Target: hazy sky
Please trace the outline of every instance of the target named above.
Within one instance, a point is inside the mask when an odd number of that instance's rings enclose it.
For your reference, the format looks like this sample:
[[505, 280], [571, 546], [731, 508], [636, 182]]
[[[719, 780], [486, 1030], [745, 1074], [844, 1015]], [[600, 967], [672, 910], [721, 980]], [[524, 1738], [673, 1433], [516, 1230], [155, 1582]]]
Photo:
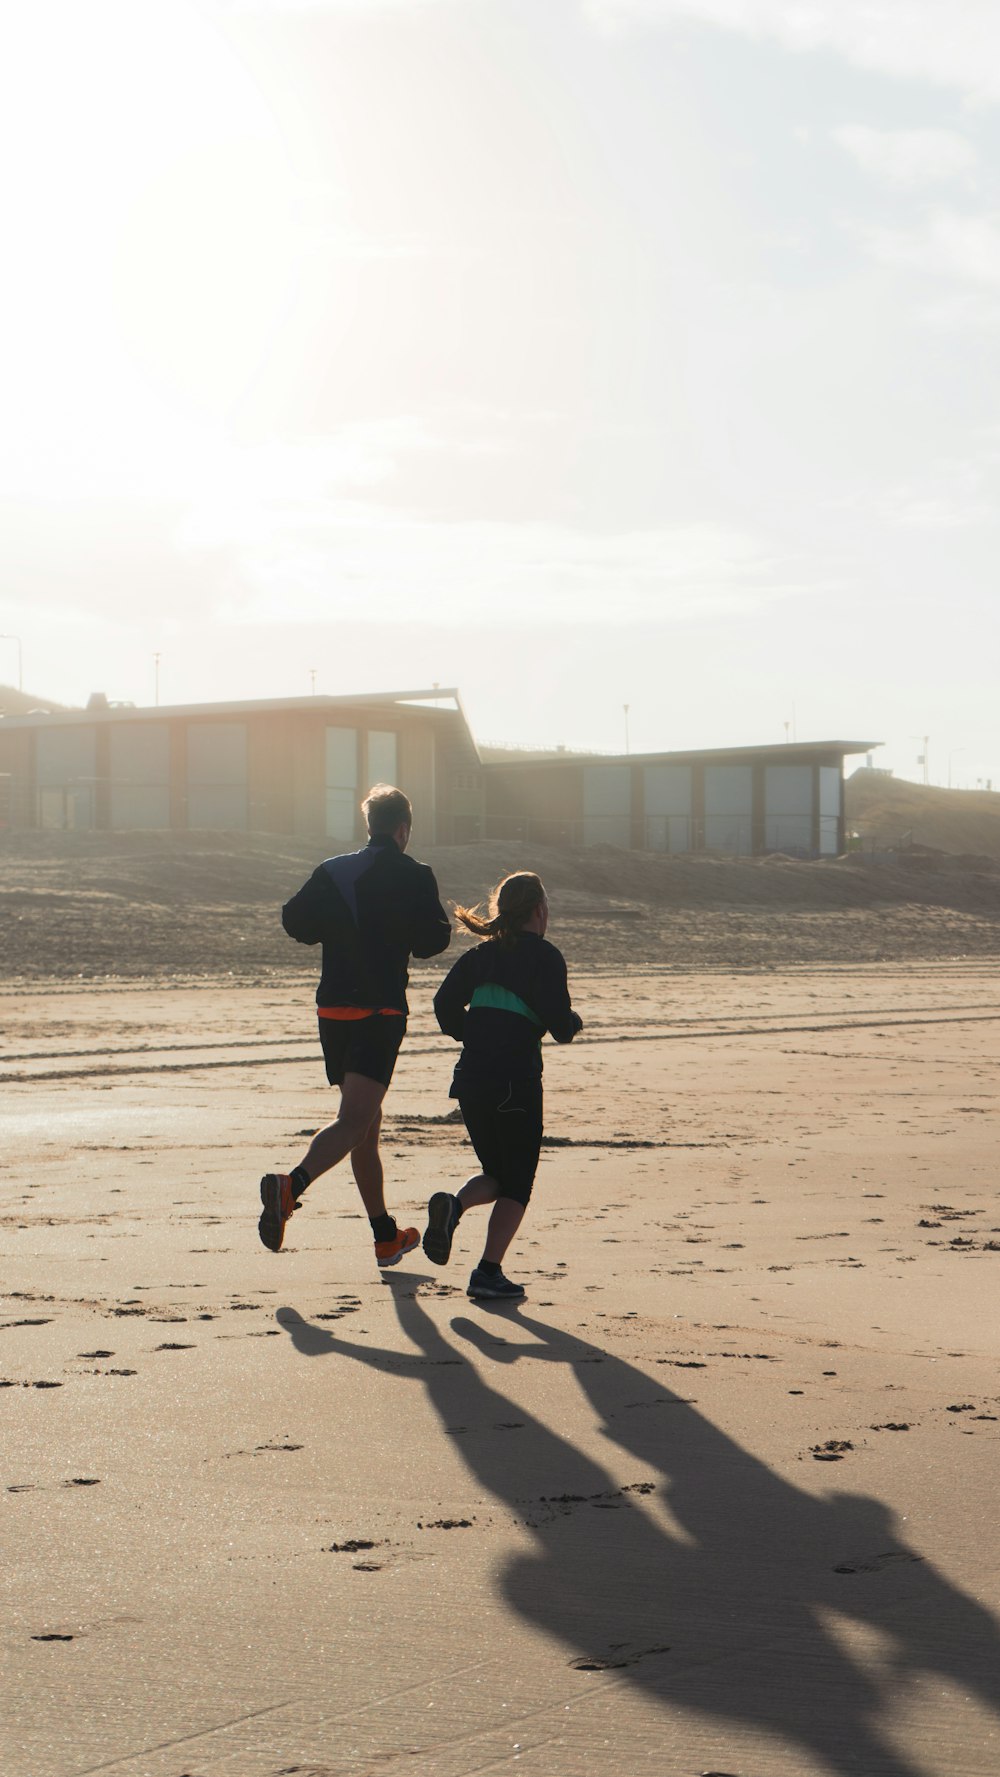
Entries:
[[[626, 702], [633, 750], [780, 741], [793, 719], [798, 738], [884, 739], [882, 762], [912, 776], [927, 732], [933, 780], [1000, 779], [998, 540], [1000, 445], [1000, 5], [990, 0], [36, 0], [5, 19], [0, 46], [0, 206], [5, 270], [0, 296], [0, 630], [22, 637], [26, 688], [77, 703], [93, 689], [150, 704], [158, 650], [161, 702], [305, 694], [359, 690], [458, 683], [479, 738], [620, 749]], [[0, 680], [16, 680], [16, 647], [0, 640]]]

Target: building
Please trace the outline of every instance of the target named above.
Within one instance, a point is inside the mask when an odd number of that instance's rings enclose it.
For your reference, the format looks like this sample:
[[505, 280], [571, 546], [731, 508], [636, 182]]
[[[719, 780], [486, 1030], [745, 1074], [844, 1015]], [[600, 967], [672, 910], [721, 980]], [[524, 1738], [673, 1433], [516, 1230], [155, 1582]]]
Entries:
[[96, 693], [85, 710], [26, 713], [0, 719], [0, 783], [6, 780], [7, 819], [12, 827], [72, 830], [253, 830], [279, 834], [320, 835], [346, 845], [363, 836], [360, 798], [373, 781], [404, 782], [420, 812], [420, 831], [425, 844], [479, 837], [481, 810], [481, 764], [456, 691], [437, 688], [427, 691], [149, 708], [115, 704]]
[[589, 846], [602, 843], [642, 850], [673, 853], [704, 852], [741, 856], [780, 852], [799, 857], [836, 856], [845, 849], [843, 762], [846, 756], [870, 751], [873, 742], [831, 741], [595, 758], [569, 753], [526, 759], [496, 758], [484, 765], [485, 812], [484, 829], [487, 836]]
[[492, 838], [567, 845], [605, 844], [651, 851], [753, 855], [778, 851], [798, 856], [834, 856], [845, 849], [843, 763], [845, 756], [869, 752], [875, 743], [834, 741], [609, 757], [578, 753], [520, 754], [478, 749], [455, 688], [156, 708], [115, 704], [96, 693], [85, 710], [33, 710], [0, 716], [0, 822], [14, 828], [70, 830], [241, 830], [311, 836], [348, 846], [364, 836], [359, 804], [365, 789], [375, 781], [400, 782], [414, 799], [423, 844], [466, 843]]

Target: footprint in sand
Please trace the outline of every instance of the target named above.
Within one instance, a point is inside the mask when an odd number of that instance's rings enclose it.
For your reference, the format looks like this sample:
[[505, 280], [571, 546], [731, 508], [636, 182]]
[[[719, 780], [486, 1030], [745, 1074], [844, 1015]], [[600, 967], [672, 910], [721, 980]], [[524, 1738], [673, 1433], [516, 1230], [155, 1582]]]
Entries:
[[810, 1447], [814, 1460], [831, 1462], [842, 1460], [844, 1454], [854, 1449], [854, 1444], [847, 1440], [829, 1440], [824, 1444]]
[[909, 1551], [889, 1551], [877, 1555], [839, 1564], [832, 1569], [834, 1573], [847, 1575], [862, 1573], [874, 1573], [892, 1565], [920, 1563], [925, 1558]]
[[596, 1656], [584, 1656], [568, 1662], [571, 1669], [582, 1671], [593, 1671], [616, 1670], [635, 1665], [640, 1661], [653, 1655], [671, 1652], [669, 1645], [658, 1645], [653, 1647], [632, 1652], [625, 1652], [623, 1647], [616, 1646], [610, 1649], [608, 1657]]

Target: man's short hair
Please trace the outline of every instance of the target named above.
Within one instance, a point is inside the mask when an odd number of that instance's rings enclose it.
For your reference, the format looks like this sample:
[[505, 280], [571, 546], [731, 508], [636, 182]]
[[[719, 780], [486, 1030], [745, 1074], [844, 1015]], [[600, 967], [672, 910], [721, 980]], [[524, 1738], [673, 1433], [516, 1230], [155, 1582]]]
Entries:
[[412, 827], [412, 808], [408, 797], [398, 788], [380, 782], [371, 788], [362, 804], [362, 810], [366, 819], [369, 833], [371, 837], [393, 834], [402, 823]]

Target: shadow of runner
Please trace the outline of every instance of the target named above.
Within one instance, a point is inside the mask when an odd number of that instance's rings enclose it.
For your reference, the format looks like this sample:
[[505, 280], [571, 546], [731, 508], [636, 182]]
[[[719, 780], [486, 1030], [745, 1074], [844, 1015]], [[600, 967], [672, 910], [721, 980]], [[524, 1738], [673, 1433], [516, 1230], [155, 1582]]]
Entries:
[[[924, 1673], [949, 1678], [1000, 1713], [1000, 1636], [995, 1618], [898, 1539], [892, 1514], [878, 1499], [849, 1493], [818, 1497], [786, 1481], [712, 1425], [686, 1400], [607, 1351], [510, 1308], [484, 1324], [461, 1316], [452, 1322], [453, 1333], [497, 1364], [538, 1361], [564, 1365], [594, 1407], [604, 1437], [663, 1478], [660, 1485], [641, 1472], [623, 1486], [601, 1464], [497, 1391], [441, 1332], [416, 1299], [417, 1277], [390, 1280], [396, 1312], [415, 1349], [404, 1354], [356, 1345], [282, 1310], [278, 1318], [304, 1354], [338, 1353], [385, 1372], [416, 1377], [474, 1477], [533, 1533], [536, 1549], [510, 1558], [500, 1584], [512, 1610], [564, 1646], [571, 1667], [605, 1671], [669, 1708], [678, 1705], [720, 1723], [740, 1723], [806, 1750], [821, 1767], [853, 1777], [920, 1777], [921, 1768], [894, 1749], [880, 1726], [887, 1707], [904, 1699], [908, 1682]], [[884, 1652], [861, 1663], [845, 1645], [838, 1619], [879, 1631]]]

